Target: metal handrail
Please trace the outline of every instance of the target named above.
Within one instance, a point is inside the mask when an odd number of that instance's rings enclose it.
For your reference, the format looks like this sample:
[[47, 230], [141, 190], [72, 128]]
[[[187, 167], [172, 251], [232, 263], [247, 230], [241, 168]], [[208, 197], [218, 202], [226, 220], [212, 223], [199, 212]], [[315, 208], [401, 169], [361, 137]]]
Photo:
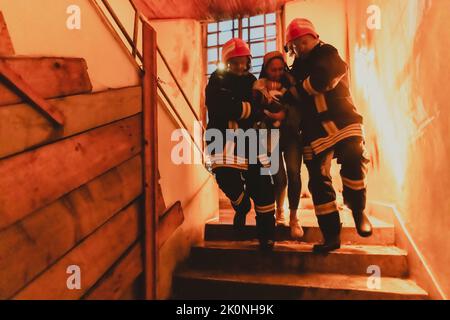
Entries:
[[182, 94], [191, 111], [195, 117], [197, 121], [201, 123], [201, 122], [198, 116], [188, 98], [184, 90], [181, 86], [174, 73], [169, 65], [169, 64], [165, 57], [162, 53], [159, 47], [157, 47], [158, 54], [159, 54], [163, 61], [170, 74], [174, 80], [178, 88]]
[[[135, 20], [134, 27], [133, 38], [129, 35], [126, 29], [113, 9], [107, 0], [101, 0], [106, 9], [122, 33], [132, 50], [131, 54], [135, 59], [136, 55], [142, 66], [143, 62], [143, 58], [142, 54], [137, 46], [138, 30], [138, 19], [143, 23], [149, 23], [141, 17], [137, 9], [132, 0], [128, 0], [133, 9], [135, 13]], [[197, 121], [201, 124], [203, 131], [205, 131], [203, 124], [184, 90], [181, 85], [160, 48], [157, 45], [157, 51], [169, 73], [175, 82], [178, 89], [181, 93], [191, 112]], [[174, 107], [174, 105], [171, 100], [171, 107]], [[167, 99], [168, 101], [171, 99]]]
[[[139, 50], [137, 45], [139, 21], [143, 24], [150, 25], [146, 18], [140, 15], [132, 0], [129, 1], [135, 13], [133, 39], [129, 34], [112, 7], [107, 0], [101, 0], [106, 9], [122, 33], [131, 48], [131, 52], [129, 52], [134, 59], [138, 58], [140, 62], [141, 66], [137, 65], [142, 73], [146, 73], [143, 67], [143, 55]], [[167, 60], [158, 46], [156, 46], [157, 52], [175, 83], [181, 93], [191, 112], [201, 127], [204, 133], [206, 129], [203, 124], [193, 107], [193, 106], [169, 64]], [[197, 144], [195, 140], [174, 104], [167, 93], [156, 78], [155, 80], [158, 84], [157, 87], [160, 92], [168, 104], [168, 105], [175, 115], [178, 121], [181, 125], [189, 134], [189, 135], [197, 149], [203, 154], [203, 148]], [[113, 29], [115, 30], [111, 23], [101, 8], [94, 0], [93, 1], [96, 7]]]
[[[142, 55], [139, 51], [136, 44], [128, 33], [127, 31], [109, 3], [108, 0], [101, 0], [107, 10], [119, 28], [129, 44], [132, 48], [133, 52], [137, 54], [137, 56], [141, 62], [142, 63], [143, 63], [143, 59]], [[137, 33], [136, 29], [137, 27], [135, 23], [134, 35], [138, 34]], [[131, 0], [130, 1], [131, 5], [132, 4]], [[135, 11], [136, 15], [137, 11]], [[135, 10], [134, 6], [133, 7]]]
[[181, 123], [181, 124], [188, 133], [192, 141], [200, 153], [203, 154], [203, 151], [201, 147], [197, 144], [195, 139], [189, 131], [187, 126], [181, 116], [176, 109], [165, 90], [164, 90], [160, 84], [159, 82], [158, 84], [158, 88], [161, 93], [166, 100], [169, 105], [171, 109], [175, 114], [178, 119]]

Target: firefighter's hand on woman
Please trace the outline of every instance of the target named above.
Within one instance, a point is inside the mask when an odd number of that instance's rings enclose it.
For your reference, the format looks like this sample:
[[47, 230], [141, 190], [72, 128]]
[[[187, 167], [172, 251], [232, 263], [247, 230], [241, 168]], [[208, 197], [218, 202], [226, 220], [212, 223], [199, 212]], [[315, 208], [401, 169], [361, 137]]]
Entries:
[[269, 92], [266, 91], [262, 98], [262, 103], [268, 105], [274, 104], [277, 105], [281, 105], [281, 100], [282, 96], [281, 92], [274, 90], [273, 90]]

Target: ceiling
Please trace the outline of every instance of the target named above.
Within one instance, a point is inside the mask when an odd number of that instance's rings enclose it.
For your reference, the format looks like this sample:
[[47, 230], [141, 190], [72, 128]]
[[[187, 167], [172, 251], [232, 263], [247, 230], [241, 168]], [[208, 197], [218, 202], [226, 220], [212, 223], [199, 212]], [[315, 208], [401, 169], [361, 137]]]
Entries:
[[149, 19], [181, 19], [183, 18], [201, 20], [216, 20], [240, 16], [244, 16], [255, 15], [268, 12], [272, 12], [278, 9], [287, 2], [292, 0], [132, 0], [135, 4], [143, 13]]

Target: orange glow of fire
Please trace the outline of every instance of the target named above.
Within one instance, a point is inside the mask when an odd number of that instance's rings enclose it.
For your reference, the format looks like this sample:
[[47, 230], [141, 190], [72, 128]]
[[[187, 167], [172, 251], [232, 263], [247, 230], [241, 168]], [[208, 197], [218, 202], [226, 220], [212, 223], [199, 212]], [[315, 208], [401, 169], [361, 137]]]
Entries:
[[361, 92], [366, 102], [369, 115], [373, 121], [382, 156], [392, 172], [398, 187], [402, 187], [405, 180], [406, 170], [409, 157], [410, 141], [415, 135], [416, 129], [407, 107], [410, 102], [411, 80], [404, 82], [401, 87], [394, 90], [396, 72], [385, 73], [383, 78], [377, 71], [375, 57], [375, 51], [366, 47], [360, 47], [357, 45], [355, 49], [355, 78], [357, 87]]
[[[420, 56], [414, 56], [414, 49], [417, 44], [416, 39], [429, 3], [422, 1], [414, 1], [400, 2], [388, 1], [383, 4], [383, 28], [375, 31], [369, 45], [366, 45], [366, 37], [363, 33], [361, 41], [354, 46], [353, 70], [356, 89], [363, 101], [357, 102], [366, 106], [364, 116], [369, 119], [371, 133], [376, 135], [380, 154], [381, 166], [391, 172], [398, 191], [402, 190], [407, 177], [408, 163], [412, 160], [411, 153], [413, 145], [433, 119], [433, 115], [427, 114], [422, 98], [414, 89], [415, 73], [421, 62]], [[402, 12], [403, 19], [399, 19], [399, 12]]]

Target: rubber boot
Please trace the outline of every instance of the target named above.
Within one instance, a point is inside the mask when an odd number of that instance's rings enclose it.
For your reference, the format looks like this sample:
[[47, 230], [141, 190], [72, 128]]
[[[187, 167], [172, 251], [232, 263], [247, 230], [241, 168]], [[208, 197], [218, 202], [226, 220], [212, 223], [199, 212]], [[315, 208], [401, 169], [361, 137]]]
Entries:
[[339, 249], [341, 244], [340, 237], [342, 226], [340, 221], [340, 217], [338, 212], [327, 215], [319, 216], [317, 217], [319, 224], [320, 229], [322, 233], [324, 240], [323, 244], [314, 245], [313, 252], [318, 253], [327, 253], [334, 250]]
[[353, 217], [355, 222], [355, 226], [358, 233], [361, 237], [370, 237], [372, 234], [372, 225], [367, 215], [364, 210], [360, 210], [356, 211], [353, 211]]
[[240, 233], [245, 230], [246, 221], [246, 217], [249, 212], [251, 208], [251, 203], [250, 199], [246, 194], [245, 196], [241, 203], [237, 206], [233, 206], [235, 213], [233, 221], [233, 225], [235, 232]]
[[275, 242], [275, 218], [273, 214], [257, 214], [256, 221], [257, 237], [259, 241], [260, 249], [263, 251], [269, 251], [273, 249]]
[[356, 229], [358, 234], [362, 237], [368, 237], [372, 235], [372, 225], [365, 211], [366, 201], [365, 190], [361, 191], [354, 191], [344, 187], [344, 201], [347, 207], [351, 209], [355, 224]]

